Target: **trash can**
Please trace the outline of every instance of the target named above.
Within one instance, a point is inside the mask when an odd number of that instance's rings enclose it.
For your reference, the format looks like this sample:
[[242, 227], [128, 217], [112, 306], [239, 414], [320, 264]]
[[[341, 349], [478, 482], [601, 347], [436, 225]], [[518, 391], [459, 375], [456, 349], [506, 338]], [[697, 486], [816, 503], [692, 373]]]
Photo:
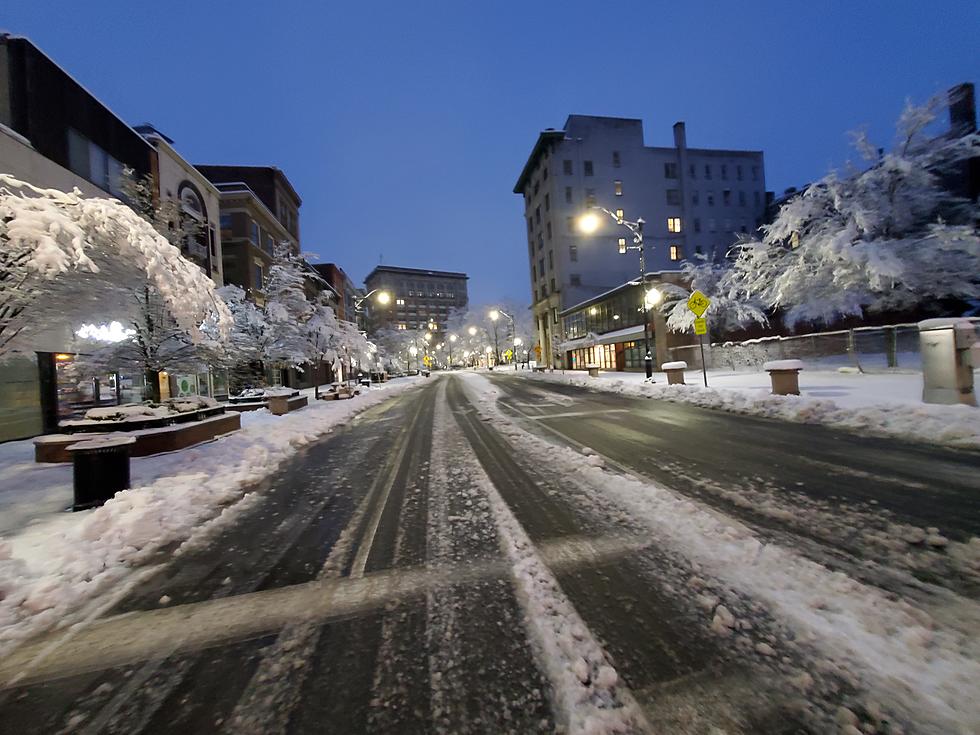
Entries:
[[78, 511], [100, 506], [120, 491], [130, 487], [130, 457], [131, 447], [136, 441], [134, 437], [120, 436], [118, 437], [104, 437], [86, 440], [68, 446], [67, 451], [71, 454], [73, 461], [74, 500], [72, 510]]
[[977, 341], [976, 328], [972, 322], [965, 318], [926, 319], [918, 323], [923, 376], [923, 402], [938, 404], [963, 404], [976, 406], [971, 348]]

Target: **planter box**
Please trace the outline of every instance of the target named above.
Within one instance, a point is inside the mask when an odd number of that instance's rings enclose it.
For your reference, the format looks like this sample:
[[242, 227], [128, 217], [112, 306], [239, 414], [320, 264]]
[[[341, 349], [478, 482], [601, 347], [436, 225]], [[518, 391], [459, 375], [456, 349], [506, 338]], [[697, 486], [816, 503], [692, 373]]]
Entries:
[[[195, 422], [134, 431], [125, 433], [136, 439], [131, 451], [131, 456], [135, 457], [148, 456], [181, 449], [214, 439], [218, 436], [236, 431], [241, 428], [241, 416], [237, 413], [226, 413]], [[56, 434], [39, 437], [34, 441], [36, 462], [45, 463], [69, 462], [72, 458], [66, 447], [81, 441], [77, 435]], [[90, 437], [103, 436], [108, 434], [89, 434]]]

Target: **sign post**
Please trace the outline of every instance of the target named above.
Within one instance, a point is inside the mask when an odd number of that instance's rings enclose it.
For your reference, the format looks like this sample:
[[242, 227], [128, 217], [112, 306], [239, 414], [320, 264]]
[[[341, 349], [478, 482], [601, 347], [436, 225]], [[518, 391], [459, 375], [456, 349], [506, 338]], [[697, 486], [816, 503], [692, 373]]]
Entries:
[[703, 316], [710, 305], [710, 299], [699, 290], [695, 290], [688, 299], [687, 304], [689, 310], [693, 312], [696, 317], [694, 321], [694, 332], [698, 336], [702, 367], [703, 379], [705, 387], [708, 386], [704, 353], [704, 336], [707, 332], [707, 320]]

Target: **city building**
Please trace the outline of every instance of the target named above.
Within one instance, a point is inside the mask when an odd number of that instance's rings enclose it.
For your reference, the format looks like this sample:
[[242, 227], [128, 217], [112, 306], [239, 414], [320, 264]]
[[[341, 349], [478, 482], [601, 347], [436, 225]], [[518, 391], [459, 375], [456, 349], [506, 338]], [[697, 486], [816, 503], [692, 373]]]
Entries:
[[238, 285], [254, 297], [261, 298], [262, 283], [272, 262], [276, 243], [287, 242], [294, 253], [299, 253], [299, 211], [302, 201], [280, 169], [272, 167], [197, 165], [197, 170], [206, 177], [219, 193], [220, 219], [220, 236], [222, 248], [222, 269], [225, 282]]
[[189, 220], [193, 225], [181, 246], [184, 257], [199, 265], [219, 286], [223, 285], [222, 266], [222, 250], [219, 224], [220, 208], [220, 194], [217, 188], [199, 171], [182, 157], [173, 147], [174, 141], [150, 124], [146, 123], [135, 128], [153, 147], [156, 152], [155, 163], [155, 180], [160, 200], [175, 203], [175, 215]]
[[[0, 33], [0, 171], [36, 186], [67, 191], [77, 188], [85, 195], [96, 197], [122, 197], [123, 170], [130, 167], [138, 177], [154, 173], [156, 169], [155, 148], [28, 39]], [[84, 394], [68, 374], [74, 337], [69, 328], [48, 330], [33, 337], [31, 349], [8, 357], [0, 366], [0, 441], [23, 438], [54, 430], [59, 420], [93, 399], [93, 391]]]
[[[649, 337], [651, 353], [657, 366], [672, 359], [672, 349], [694, 342], [690, 335], [667, 331], [664, 315], [654, 308], [649, 310], [650, 321], [645, 336], [644, 327], [643, 295], [646, 290], [667, 284], [686, 287], [685, 278], [676, 271], [646, 273], [645, 285], [642, 289], [637, 277], [607, 291], [570, 306], [559, 313], [560, 323], [554, 332], [561, 337], [560, 347], [556, 352], [561, 352], [561, 363], [571, 369], [584, 369], [593, 365], [605, 370], [630, 371], [642, 372], [644, 368], [645, 338]], [[691, 355], [681, 359], [692, 360]]]
[[367, 300], [365, 304], [367, 322], [372, 332], [386, 327], [401, 330], [430, 329], [434, 331], [445, 331], [449, 316], [455, 309], [465, 309], [468, 303], [467, 284], [468, 276], [464, 273], [378, 265], [365, 279], [365, 288], [367, 293], [377, 290], [386, 292], [391, 296], [388, 305], [379, 305]]
[[359, 297], [357, 287], [344, 270], [334, 263], [326, 263], [324, 264], [313, 264], [313, 268], [331, 287], [338, 297], [337, 304], [335, 310], [338, 318], [352, 323], [359, 324], [356, 304]]
[[533, 309], [536, 321], [540, 359], [551, 364], [562, 311], [615, 288], [638, 275], [639, 266], [636, 252], [619, 253], [633, 241], [630, 232], [605, 214], [596, 233], [584, 234], [577, 226], [579, 218], [592, 207], [601, 207], [627, 220], [643, 219], [647, 271], [677, 271], [683, 260], [698, 254], [722, 259], [739, 236], [757, 229], [766, 215], [766, 197], [763, 152], [688, 148], [684, 122], [673, 125], [673, 147], [645, 146], [641, 119], [570, 115], [563, 130], [548, 129], [540, 133], [513, 191], [523, 196], [528, 245], [528, 261]]

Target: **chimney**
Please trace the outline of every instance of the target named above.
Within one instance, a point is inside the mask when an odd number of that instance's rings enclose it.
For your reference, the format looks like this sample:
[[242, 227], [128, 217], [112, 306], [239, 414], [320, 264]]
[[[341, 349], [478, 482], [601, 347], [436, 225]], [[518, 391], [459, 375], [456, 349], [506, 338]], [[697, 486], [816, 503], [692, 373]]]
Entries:
[[686, 135], [685, 124], [682, 120], [673, 124], [673, 131], [675, 147], [679, 150], [686, 149]]

